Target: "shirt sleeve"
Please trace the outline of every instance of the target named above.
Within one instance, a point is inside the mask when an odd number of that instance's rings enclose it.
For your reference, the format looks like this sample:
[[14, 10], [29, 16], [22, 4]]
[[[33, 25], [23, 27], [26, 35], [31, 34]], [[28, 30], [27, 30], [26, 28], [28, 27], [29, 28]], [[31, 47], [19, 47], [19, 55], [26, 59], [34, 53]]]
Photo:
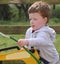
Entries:
[[28, 39], [28, 42], [30, 46], [44, 46], [51, 45], [52, 41], [50, 36], [49, 33], [45, 32], [41, 32], [37, 34], [36, 38], [32, 38]]

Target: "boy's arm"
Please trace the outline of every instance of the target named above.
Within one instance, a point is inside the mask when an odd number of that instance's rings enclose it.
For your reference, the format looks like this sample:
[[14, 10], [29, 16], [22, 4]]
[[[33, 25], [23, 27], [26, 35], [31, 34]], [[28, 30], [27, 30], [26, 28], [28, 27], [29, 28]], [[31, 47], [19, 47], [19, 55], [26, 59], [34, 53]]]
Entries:
[[45, 32], [41, 32], [43, 33], [39, 33], [36, 37], [37, 38], [33, 38], [27, 39], [30, 46], [42, 46], [51, 45], [51, 42], [52, 44], [54, 39], [50, 39], [52, 38], [49, 33]]

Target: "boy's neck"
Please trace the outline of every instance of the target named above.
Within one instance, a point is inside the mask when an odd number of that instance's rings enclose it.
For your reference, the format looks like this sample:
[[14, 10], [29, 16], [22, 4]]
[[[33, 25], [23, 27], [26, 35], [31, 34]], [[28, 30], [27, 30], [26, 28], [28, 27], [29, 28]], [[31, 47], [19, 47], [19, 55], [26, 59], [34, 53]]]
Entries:
[[34, 30], [32, 30], [32, 33], [36, 31]]

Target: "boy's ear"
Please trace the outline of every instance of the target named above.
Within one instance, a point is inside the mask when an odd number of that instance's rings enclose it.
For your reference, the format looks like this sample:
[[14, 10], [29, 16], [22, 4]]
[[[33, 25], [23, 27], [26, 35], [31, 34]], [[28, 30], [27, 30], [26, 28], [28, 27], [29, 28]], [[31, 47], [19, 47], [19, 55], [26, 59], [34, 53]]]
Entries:
[[48, 20], [46, 16], [44, 19], [47, 24], [47, 22]]

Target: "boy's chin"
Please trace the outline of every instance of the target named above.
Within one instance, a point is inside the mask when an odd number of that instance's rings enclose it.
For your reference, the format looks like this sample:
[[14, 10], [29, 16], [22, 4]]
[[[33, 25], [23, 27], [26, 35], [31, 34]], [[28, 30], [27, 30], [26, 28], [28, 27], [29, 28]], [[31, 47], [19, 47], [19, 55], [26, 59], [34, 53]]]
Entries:
[[31, 30], [36, 31], [38, 29], [33, 29]]
[[35, 29], [37, 28], [33, 28], [31, 29], [35, 31], [41, 29], [39, 28]]
[[32, 27], [32, 30], [36, 31], [38, 28]]
[[36, 30], [36, 29], [32, 27], [32, 30]]

